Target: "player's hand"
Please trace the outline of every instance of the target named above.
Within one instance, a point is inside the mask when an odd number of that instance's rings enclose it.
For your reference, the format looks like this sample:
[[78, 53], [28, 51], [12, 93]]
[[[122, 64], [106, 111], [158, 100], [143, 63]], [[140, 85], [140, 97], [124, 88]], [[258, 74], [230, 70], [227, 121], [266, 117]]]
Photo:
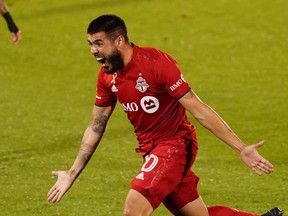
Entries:
[[53, 171], [52, 174], [53, 175], [58, 177], [57, 181], [47, 194], [47, 198], [48, 202], [50, 202], [54, 203], [59, 202], [64, 195], [72, 185], [74, 181], [74, 177], [73, 179], [70, 174], [66, 171]]
[[22, 38], [22, 34], [20, 30], [19, 31], [15, 33], [13, 31], [12, 36], [12, 42], [15, 46], [16, 45], [20, 42]]
[[263, 140], [259, 142], [258, 143], [247, 146], [240, 152], [240, 157], [242, 161], [256, 173], [256, 174], [261, 176], [263, 173], [263, 172], [268, 174], [272, 172], [273, 172], [273, 166], [269, 161], [264, 158], [258, 153], [257, 148], [258, 148], [264, 145], [264, 141]]

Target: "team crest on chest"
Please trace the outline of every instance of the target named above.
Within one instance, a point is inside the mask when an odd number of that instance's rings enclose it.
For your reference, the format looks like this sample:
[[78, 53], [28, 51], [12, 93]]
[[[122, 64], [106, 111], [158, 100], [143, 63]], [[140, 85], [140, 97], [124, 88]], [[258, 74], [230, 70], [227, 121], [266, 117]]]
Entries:
[[147, 90], [149, 86], [144, 78], [143, 78], [141, 73], [140, 72], [138, 79], [136, 80], [136, 84], [135, 88], [139, 90], [139, 91], [143, 93]]

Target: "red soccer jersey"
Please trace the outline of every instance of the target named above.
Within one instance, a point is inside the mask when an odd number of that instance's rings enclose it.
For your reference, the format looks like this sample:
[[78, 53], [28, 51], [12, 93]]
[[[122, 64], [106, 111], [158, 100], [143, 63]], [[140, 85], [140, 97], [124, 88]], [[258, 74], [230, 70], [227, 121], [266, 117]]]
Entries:
[[96, 100], [94, 105], [101, 106], [107, 106], [115, 104], [118, 99], [129, 119], [134, 127], [137, 138], [139, 142], [139, 150], [144, 154], [150, 150], [157, 141], [174, 137], [191, 135], [192, 126], [188, 121], [184, 109], [177, 100], [191, 89], [185, 80], [175, 60], [165, 53], [154, 48], [140, 47], [134, 45], [132, 58], [128, 65], [121, 71], [117, 71], [114, 75], [105, 73], [101, 67], [98, 75]]

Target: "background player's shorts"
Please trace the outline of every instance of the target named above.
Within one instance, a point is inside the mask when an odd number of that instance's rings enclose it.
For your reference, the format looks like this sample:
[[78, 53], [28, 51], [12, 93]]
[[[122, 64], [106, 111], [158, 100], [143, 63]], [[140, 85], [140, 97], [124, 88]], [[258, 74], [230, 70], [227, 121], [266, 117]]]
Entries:
[[131, 188], [141, 193], [150, 203], [155, 210], [161, 202], [173, 213], [180, 209], [190, 202], [198, 198], [199, 196], [197, 189], [197, 185], [199, 178], [191, 171], [191, 167], [195, 160], [198, 148], [197, 147], [197, 141], [195, 141], [179, 138], [157, 142], [156, 146], [149, 154], [145, 156], [144, 163], [141, 170], [131, 183]]

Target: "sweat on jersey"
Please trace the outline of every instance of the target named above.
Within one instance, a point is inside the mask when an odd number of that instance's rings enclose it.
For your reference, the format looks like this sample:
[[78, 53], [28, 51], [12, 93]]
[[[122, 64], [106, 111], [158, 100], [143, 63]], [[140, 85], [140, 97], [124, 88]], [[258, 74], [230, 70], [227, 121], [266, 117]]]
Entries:
[[190, 90], [190, 86], [185, 80], [175, 60], [167, 54], [154, 48], [142, 47], [133, 45], [133, 55], [131, 61], [121, 71], [119, 70], [113, 74], [109, 74], [105, 73], [103, 68], [100, 69], [98, 76], [95, 106], [107, 106], [114, 105], [118, 100], [122, 106], [134, 128], [140, 147], [136, 149], [144, 155], [149, 152], [158, 141], [162, 140], [187, 136], [191, 138], [191, 131], [194, 131], [194, 128], [189, 122], [185, 113], [185, 109], [177, 100]]

